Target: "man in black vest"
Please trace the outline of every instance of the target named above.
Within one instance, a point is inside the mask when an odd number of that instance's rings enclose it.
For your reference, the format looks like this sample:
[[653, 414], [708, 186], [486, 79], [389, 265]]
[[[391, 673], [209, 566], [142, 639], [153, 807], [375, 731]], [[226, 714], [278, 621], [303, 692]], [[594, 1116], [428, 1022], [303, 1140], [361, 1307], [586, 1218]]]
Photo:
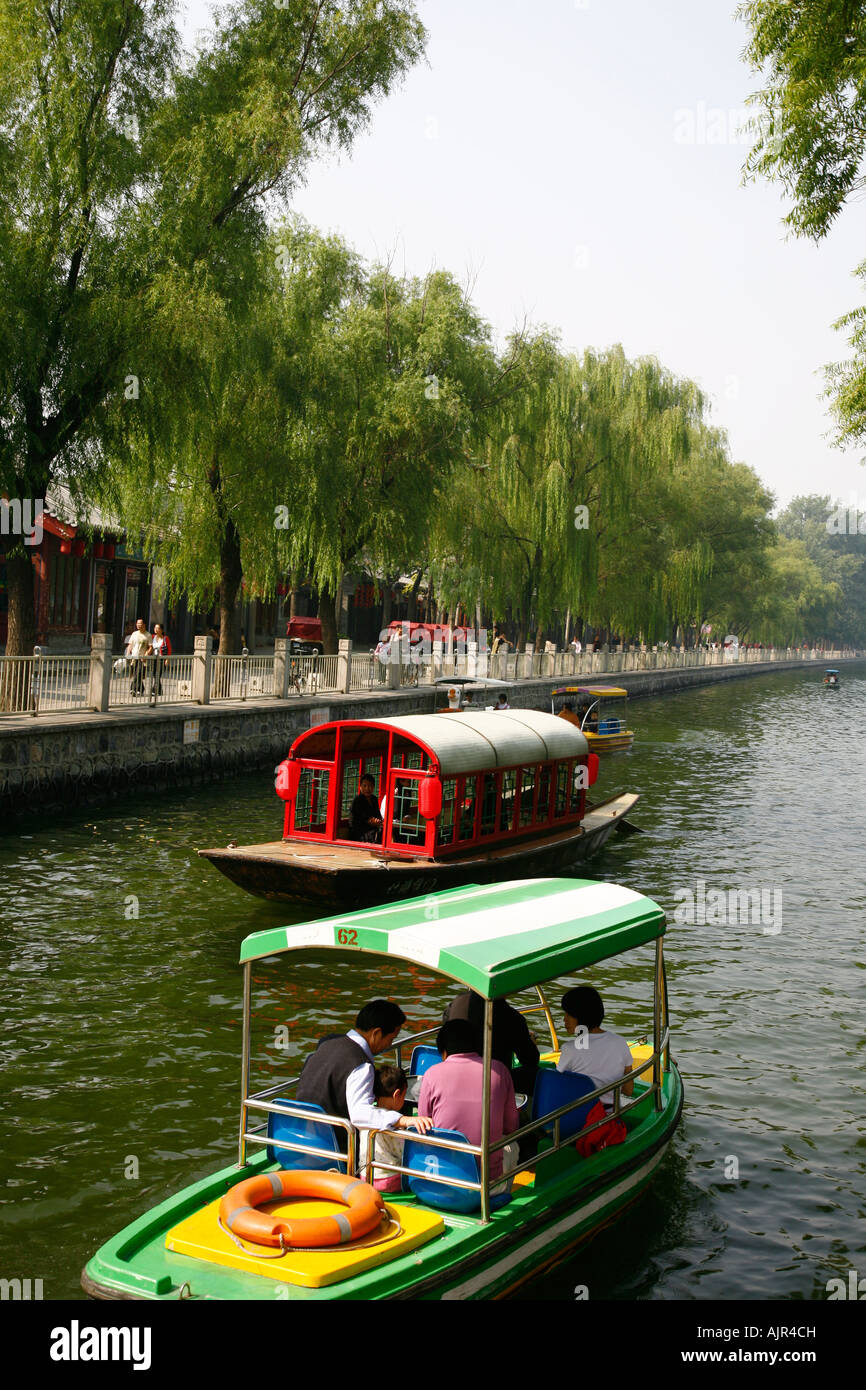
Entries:
[[[304, 1064], [297, 1088], [297, 1101], [319, 1105], [328, 1114], [343, 1116], [358, 1128], [385, 1128], [416, 1129], [425, 1132], [432, 1127], [432, 1121], [424, 1117], [409, 1117], [375, 1105], [373, 1056], [391, 1048], [405, 1020], [405, 1015], [397, 1005], [387, 1000], [374, 1000], [362, 1008], [348, 1033], [329, 1035], [320, 1040], [316, 1050]], [[336, 1134], [342, 1149], [346, 1148], [345, 1131], [337, 1129]]]

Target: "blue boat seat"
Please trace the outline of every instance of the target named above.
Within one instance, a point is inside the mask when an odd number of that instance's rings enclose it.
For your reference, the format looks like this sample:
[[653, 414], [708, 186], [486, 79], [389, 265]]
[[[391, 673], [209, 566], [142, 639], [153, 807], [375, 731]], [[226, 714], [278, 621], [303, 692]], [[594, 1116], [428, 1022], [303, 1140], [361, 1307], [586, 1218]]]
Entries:
[[[587, 1075], [571, 1072], [561, 1072], [543, 1067], [538, 1073], [533, 1095], [532, 1119], [538, 1120], [567, 1104], [577, 1100], [596, 1089], [595, 1083]], [[596, 1102], [592, 1101], [560, 1118], [560, 1138], [565, 1139], [577, 1134], [583, 1128], [590, 1110]]]
[[422, 1076], [432, 1066], [442, 1061], [441, 1055], [435, 1046], [423, 1044], [414, 1046], [411, 1056], [409, 1070], [411, 1076]]
[[287, 1096], [273, 1098], [273, 1104], [285, 1103], [309, 1113], [310, 1119], [284, 1113], [268, 1112], [267, 1134], [269, 1138], [290, 1142], [305, 1143], [321, 1149], [330, 1150], [336, 1155], [333, 1160], [269, 1145], [267, 1149], [268, 1159], [279, 1164], [281, 1169], [337, 1170], [341, 1172], [347, 1172], [346, 1158], [340, 1147], [338, 1131], [328, 1121], [319, 1121], [314, 1116], [327, 1113], [320, 1106], [310, 1103], [301, 1103]]
[[[410, 1191], [424, 1204], [438, 1209], [466, 1214], [480, 1211], [480, 1193], [450, 1186], [436, 1181], [437, 1176], [475, 1182], [479, 1181], [479, 1164], [475, 1154], [425, 1145], [422, 1141], [407, 1138], [404, 1143], [403, 1166], [413, 1169], [415, 1174], [407, 1179]], [[432, 1128], [429, 1132], [430, 1137], [455, 1141], [467, 1145], [467, 1137], [459, 1131]], [[509, 1201], [512, 1194], [508, 1191], [491, 1197], [491, 1209], [497, 1209]]]

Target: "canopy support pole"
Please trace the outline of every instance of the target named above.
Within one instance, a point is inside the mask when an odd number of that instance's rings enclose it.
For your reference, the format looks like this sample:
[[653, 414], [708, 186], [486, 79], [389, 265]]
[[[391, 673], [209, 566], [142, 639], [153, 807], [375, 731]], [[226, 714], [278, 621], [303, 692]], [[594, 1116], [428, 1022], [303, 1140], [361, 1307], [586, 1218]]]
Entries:
[[248, 961], [244, 966], [243, 1002], [242, 1055], [241, 1101], [241, 1111], [238, 1156], [238, 1166], [243, 1168], [245, 1161], [246, 1142], [244, 1137], [247, 1129], [247, 1099], [249, 1092], [250, 1058], [251, 989], [251, 962]]
[[662, 1080], [661, 1057], [659, 1052], [662, 1034], [661, 1024], [662, 1006], [662, 997], [664, 989], [664, 973], [662, 943], [662, 936], [656, 938], [655, 961], [653, 1013], [653, 1048], [654, 1056], [652, 1077], [653, 1077], [655, 1110], [659, 1112], [662, 1108], [661, 1082]]
[[481, 1184], [481, 1217], [483, 1224], [490, 1221], [490, 1193], [489, 1189], [490, 1165], [489, 1145], [490, 1141], [490, 1114], [493, 1016], [493, 1001], [489, 998], [485, 1000], [484, 1015], [483, 1072], [481, 1146], [480, 1172]]

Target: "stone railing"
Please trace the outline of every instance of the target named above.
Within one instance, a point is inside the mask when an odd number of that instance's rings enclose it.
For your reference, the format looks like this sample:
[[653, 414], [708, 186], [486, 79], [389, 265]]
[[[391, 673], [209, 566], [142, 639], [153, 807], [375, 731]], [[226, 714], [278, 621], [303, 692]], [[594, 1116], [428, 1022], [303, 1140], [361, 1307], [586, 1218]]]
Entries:
[[682, 669], [715, 665], [812, 660], [828, 662], [862, 653], [788, 648], [741, 648], [736, 658], [721, 650], [632, 647], [581, 652], [555, 650], [551, 645], [539, 653], [529, 644], [524, 651], [491, 654], [470, 642], [464, 650], [450, 650], [437, 640], [431, 646], [410, 648], [400, 634], [391, 639], [386, 657], [352, 651], [352, 642], [341, 639], [336, 656], [292, 656], [287, 638], [276, 639], [274, 656], [244, 655], [225, 657], [213, 653], [211, 637], [196, 638], [194, 653], [133, 661], [111, 652], [111, 636], [94, 633], [89, 655], [49, 655], [37, 646], [32, 657], [0, 657], [0, 713], [29, 715], [143, 708], [182, 703], [205, 704], [407, 688], [455, 677], [495, 678], [510, 682], [557, 678], [583, 680], [632, 671]]

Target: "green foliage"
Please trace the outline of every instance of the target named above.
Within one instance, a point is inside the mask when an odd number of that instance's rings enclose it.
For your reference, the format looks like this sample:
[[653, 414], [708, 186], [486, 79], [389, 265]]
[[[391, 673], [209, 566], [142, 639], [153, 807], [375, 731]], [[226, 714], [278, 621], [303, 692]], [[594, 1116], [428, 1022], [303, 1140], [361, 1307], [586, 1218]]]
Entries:
[[298, 221], [282, 229], [277, 238], [287, 255], [283, 300], [283, 334], [297, 388], [297, 410], [288, 423], [288, 447], [295, 489], [290, 497], [292, 524], [286, 559], [291, 566], [311, 575], [318, 587], [334, 592], [348, 563], [363, 555], [368, 563], [386, 570], [398, 569], [426, 548], [431, 524], [449, 488], [455, 464], [467, 457], [497, 378], [486, 326], [452, 277], [441, 270], [421, 280], [395, 276], [388, 266], [365, 267], [336, 238], [323, 238]]
[[[266, 236], [264, 199], [287, 194], [320, 149], [347, 148], [373, 107], [420, 55], [423, 31], [411, 4], [395, 0], [350, 0], [342, 5], [302, 0], [279, 7], [270, 0], [241, 0], [217, 18], [212, 35], [189, 62], [182, 62], [171, 0], [0, 0], [0, 265], [6, 301], [0, 336], [0, 485], [12, 496], [41, 496], [58, 474], [80, 495], [89, 489], [102, 457], [99, 444], [105, 430], [119, 437], [109, 417], [124, 397], [124, 380], [153, 362], [154, 336], [166, 320], [166, 294], [175, 287], [179, 320], [200, 297], [228, 297], [227, 280]], [[16, 584], [10, 616], [10, 648], [26, 630], [24, 588]]]
[[[866, 184], [862, 161], [866, 136], [866, 7], [861, 0], [748, 0], [737, 12], [752, 28], [746, 56], [754, 68], [766, 75], [766, 86], [751, 99], [760, 112], [755, 123], [758, 139], [746, 163], [746, 174], [780, 182], [792, 204], [785, 220], [796, 234], [819, 240], [826, 235], [849, 197], [859, 195]], [[827, 389], [838, 424], [837, 443], [860, 442], [866, 437], [866, 310], [861, 306], [836, 321], [836, 329], [847, 330], [852, 359], [827, 367]], [[866, 261], [856, 271], [862, 282], [866, 277]]]
[[766, 86], [751, 100], [761, 109], [756, 125], [758, 138], [746, 166], [748, 174], [780, 180], [793, 203], [787, 221], [796, 232], [818, 239], [826, 234], [848, 196], [863, 187], [862, 163], [866, 126], [866, 9], [861, 0], [748, 0], [737, 12], [752, 28], [746, 55], [754, 68], [766, 75]]

